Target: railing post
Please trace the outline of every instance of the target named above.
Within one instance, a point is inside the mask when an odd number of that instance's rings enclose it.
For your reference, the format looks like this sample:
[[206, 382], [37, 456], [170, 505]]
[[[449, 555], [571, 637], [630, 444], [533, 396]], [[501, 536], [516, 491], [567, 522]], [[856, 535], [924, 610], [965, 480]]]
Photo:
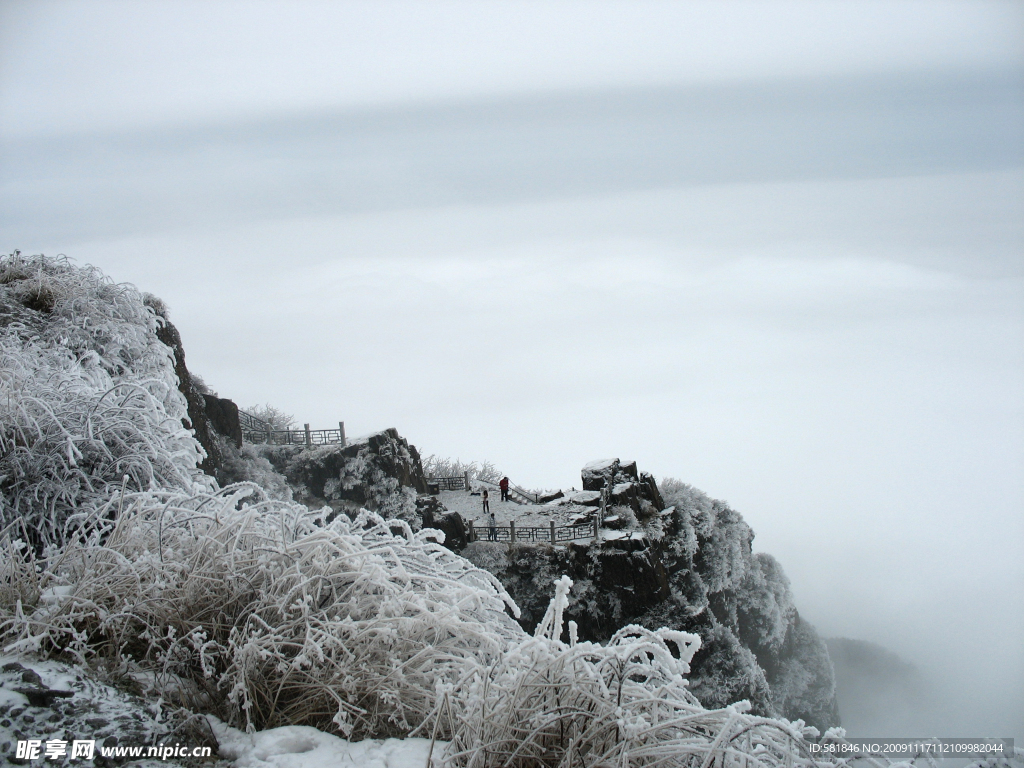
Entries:
[[515, 543], [515, 525], [514, 521], [510, 521], [509, 525], [510, 527], [510, 543]]
[[549, 521], [550, 529], [550, 535], [552, 547], [556, 545], [556, 535], [555, 522], [552, 520]]
[[596, 513], [593, 520], [593, 529], [595, 543], [598, 539], [599, 529], [599, 519]]
[[475, 528], [474, 521], [470, 519], [469, 523], [468, 538], [468, 542], [472, 542], [475, 541]]
[[346, 436], [344, 422], [340, 420], [339, 424], [340, 440], [340, 445], [345, 448], [346, 445]]
[[304, 426], [305, 438], [305, 442], [307, 447], [312, 447], [312, 440], [310, 427], [309, 423], [305, 423]]

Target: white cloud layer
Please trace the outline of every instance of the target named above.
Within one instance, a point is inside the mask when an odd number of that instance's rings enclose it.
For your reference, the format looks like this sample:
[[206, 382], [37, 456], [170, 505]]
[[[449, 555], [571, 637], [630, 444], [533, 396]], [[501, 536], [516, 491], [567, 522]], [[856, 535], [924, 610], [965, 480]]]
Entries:
[[442, 99], [567, 89], [621, 87], [768, 78], [817, 77], [895, 70], [998, 68], [1021, 65], [1024, 10], [1019, 3], [940, 0], [864, 0], [854, 3], [830, 0], [663, 2], [558, 1], [554, 2], [413, 2], [405, 0], [366, 2], [136, 1], [8, 2], [0, 6], [0, 97], [5, 135], [144, 125]]

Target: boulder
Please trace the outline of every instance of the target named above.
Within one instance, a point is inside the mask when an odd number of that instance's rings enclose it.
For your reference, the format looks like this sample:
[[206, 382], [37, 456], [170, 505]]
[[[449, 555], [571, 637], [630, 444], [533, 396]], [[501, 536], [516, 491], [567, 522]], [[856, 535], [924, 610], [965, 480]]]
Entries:
[[628, 525], [629, 521], [625, 516], [613, 512], [604, 517], [601, 522], [603, 527], [614, 530], [620, 530], [624, 528]]
[[419, 452], [405, 438], [401, 437], [395, 428], [389, 428], [352, 441], [344, 450], [347, 456], [356, 456], [364, 442], [369, 452], [375, 456], [378, 465], [385, 474], [398, 480], [401, 486], [411, 488], [420, 493], [427, 493], [427, 483]]
[[419, 452], [392, 428], [351, 440], [345, 447], [338, 444], [315, 446], [265, 446], [261, 452], [287, 480], [296, 493], [296, 500], [311, 506], [328, 504], [336, 511], [351, 511], [363, 507], [391, 514], [399, 507], [403, 509], [398, 516], [417, 520], [414, 497], [429, 492]]
[[624, 462], [620, 461], [619, 465], [615, 473], [615, 482], [636, 482], [640, 479], [637, 470], [637, 465], [635, 461]]
[[428, 495], [419, 495], [416, 501], [416, 508], [422, 519], [422, 528], [432, 528], [442, 531], [445, 535], [444, 546], [457, 553], [462, 551], [468, 544], [468, 530], [464, 519], [457, 512], [451, 512], [435, 497]]
[[220, 434], [232, 440], [237, 448], [242, 448], [242, 430], [240, 424], [238, 407], [232, 400], [208, 394], [203, 394], [205, 405], [205, 411], [211, 427]]
[[595, 512], [591, 509], [587, 509], [586, 511], [573, 514], [567, 520], [567, 525], [576, 526], [583, 525], [592, 523]]
[[624, 482], [613, 485], [611, 490], [610, 497], [611, 504], [618, 506], [623, 506], [631, 508], [637, 515], [640, 511], [640, 504], [639, 487], [636, 482]]
[[[653, 475], [646, 472], [638, 472], [636, 461], [624, 462], [618, 459], [606, 459], [588, 463], [581, 472], [584, 492], [599, 492], [607, 487], [611, 486], [612, 504], [630, 507], [638, 515], [643, 514], [645, 501], [650, 505], [647, 509], [651, 515], [663, 509], [665, 504]], [[591, 504], [600, 504], [599, 498]]]
[[606, 459], [588, 463], [581, 472], [583, 491], [599, 491], [614, 480], [615, 474], [619, 466], [619, 459]]

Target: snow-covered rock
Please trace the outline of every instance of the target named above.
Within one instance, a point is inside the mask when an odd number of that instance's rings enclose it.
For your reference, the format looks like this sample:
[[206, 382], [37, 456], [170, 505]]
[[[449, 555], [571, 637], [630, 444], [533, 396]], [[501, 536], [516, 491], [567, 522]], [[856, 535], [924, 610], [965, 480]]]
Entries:
[[286, 477], [298, 501], [312, 507], [328, 505], [336, 512], [344, 512], [355, 515], [361, 507], [379, 511], [384, 517], [402, 519], [419, 529], [421, 521], [416, 511], [416, 495], [428, 491], [419, 451], [393, 428], [374, 433], [353, 439], [347, 445], [299, 446], [254, 446], [260, 455], [268, 459], [275, 469]]
[[601, 496], [600, 491], [582, 491], [569, 497], [569, 502], [575, 504], [586, 506], [600, 506]]
[[129, 694], [101, 682], [89, 670], [63, 663], [26, 656], [0, 655], [0, 764], [13, 760], [17, 740], [35, 739], [43, 741], [58, 739], [71, 743], [75, 740], [93, 740], [97, 757], [101, 747], [128, 746], [148, 746], [168, 742], [172, 743], [172, 727], [154, 702]]

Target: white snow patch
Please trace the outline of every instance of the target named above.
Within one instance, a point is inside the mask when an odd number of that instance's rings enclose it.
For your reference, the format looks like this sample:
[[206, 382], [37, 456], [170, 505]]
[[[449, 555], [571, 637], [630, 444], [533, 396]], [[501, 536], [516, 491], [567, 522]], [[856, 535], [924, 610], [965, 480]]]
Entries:
[[65, 585], [52, 587], [42, 590], [39, 597], [40, 601], [48, 604], [53, 603], [59, 604], [73, 593], [74, 585]]
[[[377, 740], [370, 739], [357, 742], [351, 742], [308, 726], [286, 726], [249, 734], [229, 726], [212, 716], [207, 716], [218, 740], [221, 758], [231, 760], [236, 768], [427, 768], [431, 743], [430, 739], [418, 738]], [[437, 742], [434, 746], [432, 764], [439, 762], [447, 746], [447, 742]]]
[[13, 690], [5, 688], [0, 688], [0, 706], [9, 707], [24, 707], [28, 705], [28, 700], [26, 696]]
[[642, 531], [610, 530], [602, 529], [600, 538], [604, 541], [627, 540], [641, 541], [645, 539], [645, 535]]

